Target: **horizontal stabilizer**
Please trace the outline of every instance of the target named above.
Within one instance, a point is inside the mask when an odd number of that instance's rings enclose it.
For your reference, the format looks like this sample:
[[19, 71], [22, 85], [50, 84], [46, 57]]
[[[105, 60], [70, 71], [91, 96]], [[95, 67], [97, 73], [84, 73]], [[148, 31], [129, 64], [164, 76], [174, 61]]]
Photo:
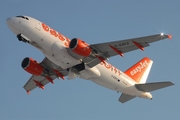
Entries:
[[136, 97], [137, 96], [133, 96], [126, 94], [122, 93], [118, 100], [119, 102], [124, 103]]
[[166, 87], [173, 85], [175, 85], [171, 82], [158, 82], [154, 83], [150, 83], [140, 84], [136, 84], [135, 87], [140, 91], [148, 92], [152, 91]]

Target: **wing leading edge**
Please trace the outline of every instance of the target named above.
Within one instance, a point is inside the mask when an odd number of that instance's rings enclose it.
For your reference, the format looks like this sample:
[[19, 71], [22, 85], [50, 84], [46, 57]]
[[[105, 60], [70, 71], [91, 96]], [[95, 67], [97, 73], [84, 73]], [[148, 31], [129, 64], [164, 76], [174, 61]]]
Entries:
[[147, 36], [143, 37], [128, 39], [124, 40], [120, 40], [116, 41], [103, 43], [95, 44], [90, 45], [91, 48], [95, 51], [96, 51], [97, 56], [101, 57], [102, 59], [100, 59], [95, 56], [93, 57], [89, 57], [83, 58], [83, 61], [89, 65], [89, 67], [93, 67], [103, 61], [101, 60], [104, 59], [105, 60], [111, 57], [119, 54], [119, 55], [123, 56], [124, 53], [139, 49], [144, 50], [144, 46], [145, 47], [151, 46], [148, 44], [151, 43], [162, 40], [167, 38], [171, 39], [172, 37], [171, 35], [157, 34], [155, 35]]
[[[144, 47], [145, 47], [149, 46], [149, 42], [150, 43], [162, 40], [168, 38], [172, 39], [171, 38], [171, 35], [158, 34], [154, 35], [148, 36], [143, 37], [135, 38], [125, 40], [121, 40], [110, 42], [102, 43], [98, 44], [94, 44], [90, 46], [98, 51], [98, 52], [102, 53], [106, 53], [110, 56], [109, 57], [115, 56], [113, 55], [118, 55], [118, 53], [111, 48], [110, 45], [112, 46], [123, 53], [129, 52], [137, 49], [140, 49], [140, 47], [141, 46]], [[138, 45], [139, 45], [141, 45], [139, 46]]]

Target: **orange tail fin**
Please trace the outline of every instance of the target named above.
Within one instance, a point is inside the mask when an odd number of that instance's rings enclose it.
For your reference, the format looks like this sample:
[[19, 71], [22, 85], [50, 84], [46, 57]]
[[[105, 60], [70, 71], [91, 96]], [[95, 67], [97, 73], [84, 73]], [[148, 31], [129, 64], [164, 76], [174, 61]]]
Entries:
[[150, 59], [146, 57], [142, 59], [127, 70], [124, 72], [124, 73], [130, 77], [135, 81], [138, 83], [145, 83], [149, 74], [153, 61]]

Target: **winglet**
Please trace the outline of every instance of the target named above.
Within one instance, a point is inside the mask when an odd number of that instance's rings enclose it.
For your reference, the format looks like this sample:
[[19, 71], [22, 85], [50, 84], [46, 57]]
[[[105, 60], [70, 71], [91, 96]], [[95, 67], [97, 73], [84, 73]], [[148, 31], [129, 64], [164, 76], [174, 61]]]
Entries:
[[30, 91], [28, 89], [27, 92], [28, 96], [30, 93]]
[[172, 35], [170, 34], [168, 35], [167, 35], [169, 39], [172, 39]]

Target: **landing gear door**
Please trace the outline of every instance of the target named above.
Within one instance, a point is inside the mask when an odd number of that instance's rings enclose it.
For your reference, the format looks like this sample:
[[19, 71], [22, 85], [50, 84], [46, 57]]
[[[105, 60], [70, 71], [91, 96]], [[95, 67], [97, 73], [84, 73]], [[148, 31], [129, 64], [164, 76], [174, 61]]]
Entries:
[[35, 27], [39, 32], [41, 29], [41, 22], [40, 22], [36, 20], [35, 21], [35, 25], [36, 23]]

